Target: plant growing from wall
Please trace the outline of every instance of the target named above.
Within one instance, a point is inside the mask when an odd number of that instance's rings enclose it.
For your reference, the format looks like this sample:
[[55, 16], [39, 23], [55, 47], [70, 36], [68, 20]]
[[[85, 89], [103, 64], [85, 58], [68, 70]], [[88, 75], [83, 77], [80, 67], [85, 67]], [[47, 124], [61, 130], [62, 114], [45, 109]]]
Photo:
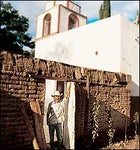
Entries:
[[112, 120], [113, 120], [111, 116], [111, 108], [109, 104], [107, 112], [108, 117], [107, 118], [108, 125], [108, 129], [107, 134], [109, 138], [109, 146], [112, 142], [112, 140], [114, 136], [115, 130], [113, 127]]
[[135, 112], [133, 121], [135, 125], [135, 136], [138, 135], [139, 131], [138, 132], [139, 122], [139, 112]]
[[113, 119], [111, 115], [111, 111], [110, 98], [112, 98], [112, 95], [109, 93], [107, 96], [106, 106], [107, 118], [108, 127], [107, 134], [109, 138], [109, 146], [112, 142], [112, 140], [114, 136], [115, 130], [113, 127], [112, 121]]
[[134, 24], [139, 25], [140, 23], [140, 13], [138, 9], [137, 12], [135, 16], [136, 17], [130, 18], [130, 21], [134, 22]]
[[92, 135], [93, 143], [95, 141], [96, 137], [100, 136], [99, 135], [98, 133], [99, 123], [98, 117], [100, 106], [98, 97], [95, 102], [93, 103], [92, 112], [93, 121], [92, 119], [93, 122], [91, 123], [93, 123], [92, 128]]

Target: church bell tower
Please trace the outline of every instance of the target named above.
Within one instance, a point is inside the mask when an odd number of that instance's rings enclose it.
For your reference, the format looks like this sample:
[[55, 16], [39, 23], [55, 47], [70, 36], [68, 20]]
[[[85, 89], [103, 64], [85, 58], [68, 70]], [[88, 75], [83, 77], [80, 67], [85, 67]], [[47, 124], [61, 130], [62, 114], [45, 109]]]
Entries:
[[37, 23], [36, 40], [41, 40], [41, 38], [46, 38], [49, 36], [63, 32], [67, 31], [71, 29], [73, 29], [86, 24], [87, 20], [87, 17], [81, 14], [81, 7], [72, 1], [69, 0], [65, 1], [58, 1], [54, 0], [52, 1], [48, 1], [46, 2], [45, 11], [41, 14], [37, 16]]

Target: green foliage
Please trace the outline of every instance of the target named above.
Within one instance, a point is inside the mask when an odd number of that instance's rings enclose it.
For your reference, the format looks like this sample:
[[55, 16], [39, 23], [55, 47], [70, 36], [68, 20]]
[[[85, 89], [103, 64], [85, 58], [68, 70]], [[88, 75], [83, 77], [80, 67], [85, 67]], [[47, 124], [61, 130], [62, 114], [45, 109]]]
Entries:
[[93, 143], [95, 141], [96, 137], [98, 137], [99, 136], [98, 131], [99, 126], [99, 122], [98, 118], [100, 106], [98, 97], [97, 100], [93, 103], [92, 112], [93, 124], [92, 131], [92, 135]]
[[140, 23], [140, 13], [137, 9], [137, 11], [136, 15], [132, 18], [129, 19], [130, 21], [137, 25], [139, 25]]
[[107, 110], [107, 115], [108, 115], [107, 119], [108, 125], [108, 129], [107, 134], [109, 138], [109, 146], [112, 142], [112, 140], [114, 136], [115, 130], [113, 127], [112, 120], [113, 120], [111, 116], [111, 107], [110, 106], [110, 105], [106, 107], [108, 107]]
[[106, 18], [111, 16], [111, 9], [110, 0], [104, 0], [103, 4], [101, 4], [101, 6], [99, 10], [99, 18], [102, 19]]
[[111, 12], [110, 11], [110, 6], [111, 8], [110, 4], [110, 0], [105, 0], [104, 3], [105, 7], [104, 12], [104, 18], [110, 17]]
[[138, 135], [139, 130], [138, 132], [139, 124], [139, 112], [135, 112], [134, 116], [133, 117], [133, 121], [135, 124], [135, 135]]
[[0, 27], [1, 25], [0, 32], [0, 48], [1, 50], [5, 50], [20, 54], [24, 54], [23, 47], [26, 46], [32, 49], [33, 48], [35, 47], [35, 43], [31, 41], [31, 38], [29, 34], [27, 33], [26, 33], [29, 27], [28, 20], [28, 19], [23, 16], [19, 16], [18, 11], [12, 7], [13, 6], [9, 3], [1, 3], [1, 18]]
[[110, 100], [114, 98], [113, 97], [112, 93], [108, 93], [107, 98], [106, 105], [107, 119], [108, 127], [107, 134], [109, 138], [109, 145], [112, 144], [112, 140], [114, 136], [115, 130], [113, 127], [112, 120], [113, 120], [111, 115], [111, 111]]
[[135, 20], [135, 22], [138, 26], [140, 23], [140, 12], [138, 10], [137, 13]]
[[139, 112], [135, 112], [133, 121], [136, 122], [140, 123], [139, 122]]
[[99, 17], [100, 19], [104, 19], [104, 11], [102, 3], [99, 11]]

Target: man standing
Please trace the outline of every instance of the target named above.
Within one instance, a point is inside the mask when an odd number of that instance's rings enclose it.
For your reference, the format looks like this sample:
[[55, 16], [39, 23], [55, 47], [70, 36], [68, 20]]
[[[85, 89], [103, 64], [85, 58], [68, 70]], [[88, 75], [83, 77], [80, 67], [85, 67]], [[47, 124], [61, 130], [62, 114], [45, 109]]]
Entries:
[[69, 98], [70, 90], [71, 86], [71, 82], [66, 92], [66, 94], [64, 98], [62, 100], [61, 97], [62, 96], [59, 91], [55, 91], [53, 95], [51, 96], [55, 99], [53, 101], [49, 103], [48, 107], [47, 116], [47, 124], [49, 127], [50, 143], [52, 150], [54, 147], [54, 133], [56, 130], [56, 135], [58, 144], [58, 148], [61, 148], [62, 144], [62, 124], [64, 120], [65, 115], [64, 112], [65, 105], [67, 101]]

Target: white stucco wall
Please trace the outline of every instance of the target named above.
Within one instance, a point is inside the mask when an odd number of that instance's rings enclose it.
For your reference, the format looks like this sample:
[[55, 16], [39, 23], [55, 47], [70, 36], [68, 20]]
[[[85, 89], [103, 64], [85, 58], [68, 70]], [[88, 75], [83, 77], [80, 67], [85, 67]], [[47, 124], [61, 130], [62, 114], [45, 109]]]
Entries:
[[69, 4], [69, 9], [73, 10], [78, 13], [82, 12], [81, 11], [81, 7], [73, 2], [70, 1]]
[[[120, 72], [132, 75], [133, 83], [132, 88], [133, 88], [132, 92], [132, 96], [138, 96], [139, 82], [139, 78], [138, 74], [139, 70], [138, 68], [139, 64], [138, 59], [139, 59], [138, 54], [138, 43], [134, 39], [136, 35], [139, 35], [138, 32], [133, 25], [128, 24], [134, 24], [128, 21], [123, 15], [117, 15], [112, 17], [108, 18], [86, 25], [82, 26], [78, 28], [61, 33], [57, 34], [57, 35], [42, 39], [43, 40], [37, 40], [36, 43], [35, 57], [42, 59], [55, 61], [64, 63], [77, 66], [96, 69], [113, 72]], [[131, 64], [131, 69], [129, 68]]]
[[[116, 72], [121, 72], [131, 74], [133, 82], [132, 85], [132, 90], [133, 96], [139, 95], [139, 79], [139, 44], [137, 40], [139, 33], [139, 27], [136, 25], [130, 22], [124, 17], [122, 15], [118, 15], [113, 17], [105, 19], [95, 23], [85, 26], [82, 28], [69, 31], [64, 34], [57, 35], [56, 37], [49, 37], [42, 39], [42, 41], [37, 40], [36, 45], [36, 57], [62, 62], [69, 64], [85, 67], [98, 69]], [[46, 2], [46, 12], [38, 16], [37, 17], [37, 24], [36, 39], [42, 38], [43, 21], [44, 17], [47, 13], [51, 14], [52, 21], [51, 26], [51, 34], [58, 32], [58, 26], [59, 28], [59, 32], [63, 32], [68, 30], [68, 17], [72, 11], [61, 6], [60, 9], [60, 18], [58, 18], [58, 11], [59, 13], [58, 5], [63, 4], [65, 7], [70, 6], [68, 7], [76, 12], [80, 12], [80, 6], [72, 2], [67, 3], [67, 1], [56, 1], [54, 8], [54, 1]], [[86, 25], [86, 19], [84, 16], [76, 14], [79, 21], [79, 26]], [[47, 46], [47, 50], [44, 51], [39, 49], [46, 49]], [[38, 50], [42, 53], [37, 54]], [[50, 53], [52, 54], [50, 56], [46, 55]], [[79, 56], [80, 60], [76, 58]], [[97, 51], [98, 55], [95, 54]], [[60, 19], [60, 22], [57, 21]], [[56, 57], [55, 52], [57, 55]]]
[[69, 1], [57, 1], [53, 2], [55, 1], [49, 1], [51, 2], [46, 2], [45, 10], [48, 10], [54, 7], [54, 3], [56, 7], [56, 5], [62, 5], [66, 7], [70, 7], [68, 8], [78, 13], [80, 13], [80, 9], [81, 7], [73, 2]]
[[139, 35], [139, 26], [134, 24], [134, 23], [129, 22], [126, 18], [122, 18], [121, 23], [121, 34], [122, 32], [121, 41], [121, 72], [122, 72], [133, 75], [132, 76], [132, 86], [131, 91], [132, 89], [132, 95], [135, 96], [139, 96], [139, 41], [138, 37]]
[[36, 35], [36, 39], [41, 38], [42, 38], [43, 26], [43, 20], [45, 16], [45, 15], [49, 13], [51, 16], [51, 30], [50, 34], [56, 33], [58, 30], [58, 6], [54, 7], [54, 8], [49, 10], [45, 12], [40, 15], [37, 16], [37, 24]]
[[[59, 32], [57, 31], [62, 32], [63, 32], [68, 30], [68, 20], [69, 16], [73, 11], [70, 10], [65, 8], [66, 7], [60, 6], [60, 11], [59, 9], [59, 8], [58, 4], [57, 6], [53, 7], [53, 9], [50, 9], [41, 14], [37, 16], [37, 22], [36, 35], [36, 39], [41, 38], [42, 38], [43, 28], [43, 20], [46, 15], [46, 14], [50, 14], [51, 16], [51, 30], [50, 34], [53, 34]], [[79, 26], [85, 25], [86, 23], [87, 18], [86, 17], [81, 15], [82, 14], [76, 14], [77, 17], [79, 21]], [[60, 12], [60, 16], [59, 14], [59, 10]], [[59, 22], [58, 20], [59, 18]]]
[[[109, 18], [90, 24], [62, 33], [60, 33], [57, 35], [39, 40], [36, 41], [36, 46], [35, 57], [50, 60], [61, 62], [68, 64], [91, 68], [116, 72], [120, 71], [120, 51], [119, 51], [121, 47], [120, 36], [121, 36], [120, 29], [120, 16], [114, 16], [116, 17]], [[98, 55], [94, 54], [98, 51]]]
[[[73, 12], [73, 11], [70, 10], [65, 8], [66, 7], [60, 6], [60, 17], [59, 28], [59, 32], [63, 32], [68, 30], [68, 27], [69, 15], [74, 13]], [[87, 18], [86, 17], [79, 14], [75, 14], [77, 17], [79, 21], [79, 26], [85, 25], [86, 23]]]

